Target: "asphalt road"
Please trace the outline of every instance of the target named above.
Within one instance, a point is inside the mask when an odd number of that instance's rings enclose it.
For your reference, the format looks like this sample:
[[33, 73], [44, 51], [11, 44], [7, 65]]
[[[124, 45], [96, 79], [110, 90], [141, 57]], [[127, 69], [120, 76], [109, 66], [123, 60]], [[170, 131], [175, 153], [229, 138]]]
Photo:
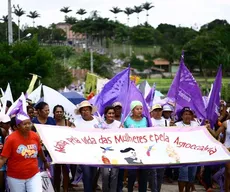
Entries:
[[[162, 187], [161, 192], [178, 192], [178, 189], [177, 182], [175, 182], [171, 184], [166, 184], [166, 183], [162, 185]], [[78, 187], [75, 187], [70, 190], [70, 192], [75, 192], [75, 191], [79, 192], [83, 192], [83, 187], [81, 182]], [[199, 192], [204, 192], [206, 191], [203, 186], [199, 185], [194, 186], [196, 187], [196, 191]], [[217, 190], [213, 190], [213, 192], [219, 192], [219, 189], [215, 189]], [[123, 192], [127, 192], [127, 189], [125, 188], [124, 187]], [[139, 191], [136, 189], [135, 189], [135, 192]], [[98, 184], [101, 185], [101, 183]]]

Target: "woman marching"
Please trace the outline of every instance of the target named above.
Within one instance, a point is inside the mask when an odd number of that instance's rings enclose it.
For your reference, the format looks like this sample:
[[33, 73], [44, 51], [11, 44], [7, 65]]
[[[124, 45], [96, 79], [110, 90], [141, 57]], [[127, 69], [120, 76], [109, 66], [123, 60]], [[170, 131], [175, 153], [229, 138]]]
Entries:
[[49, 168], [49, 166], [41, 148], [40, 139], [38, 135], [31, 130], [32, 125], [29, 116], [23, 110], [22, 104], [18, 109], [16, 116], [16, 120], [17, 130], [10, 135], [8, 137], [5, 142], [3, 150], [0, 157], [0, 168], [7, 162], [7, 178], [8, 186], [11, 192], [42, 192], [42, 185], [41, 178], [38, 166], [38, 161], [37, 156], [39, 155], [44, 164], [45, 168]]
[[[130, 105], [130, 109], [132, 113], [130, 117], [129, 115], [124, 123], [124, 127], [127, 128], [143, 128], [148, 127], [147, 118], [142, 116], [144, 115], [142, 114], [143, 110], [143, 104], [139, 101], [132, 101]], [[139, 183], [138, 187], [138, 191], [141, 192], [146, 192], [147, 190], [148, 171], [147, 169], [140, 169], [139, 172], [139, 176], [138, 183]], [[137, 170], [128, 170], [128, 192], [133, 192], [134, 184], [136, 180], [137, 172]]]
[[[67, 192], [68, 191], [69, 177], [69, 168], [65, 165], [55, 164], [54, 167], [54, 187], [56, 191], [56, 192], [60, 192], [61, 174], [62, 171], [63, 179], [63, 192]], [[54, 118], [56, 122], [56, 125], [61, 126], [71, 126], [71, 123], [67, 120], [64, 117], [64, 109], [62, 105], [56, 105], [53, 109]]]
[[[117, 190], [118, 175], [119, 169], [117, 168], [103, 168], [102, 171], [102, 191], [105, 192], [116, 192]], [[114, 107], [110, 106], [109, 106], [105, 108], [104, 113], [106, 128], [111, 129], [117, 129], [119, 128], [121, 124], [119, 121], [115, 120], [115, 111]]]

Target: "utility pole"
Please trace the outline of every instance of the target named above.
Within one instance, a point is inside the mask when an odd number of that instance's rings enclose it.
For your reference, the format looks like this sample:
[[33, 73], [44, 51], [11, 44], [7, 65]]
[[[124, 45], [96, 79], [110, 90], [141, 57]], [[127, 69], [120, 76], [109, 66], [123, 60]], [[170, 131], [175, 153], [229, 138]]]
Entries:
[[91, 47], [90, 52], [90, 63], [91, 73], [93, 73], [94, 72], [93, 67], [93, 49]]
[[8, 42], [10, 46], [13, 42], [13, 36], [12, 21], [12, 13], [11, 0], [8, 0]]

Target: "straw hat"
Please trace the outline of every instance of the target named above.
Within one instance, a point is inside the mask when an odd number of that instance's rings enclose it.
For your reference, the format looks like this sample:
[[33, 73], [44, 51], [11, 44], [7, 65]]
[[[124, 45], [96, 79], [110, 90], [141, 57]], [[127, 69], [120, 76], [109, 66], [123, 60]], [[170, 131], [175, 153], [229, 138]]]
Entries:
[[162, 111], [162, 106], [160, 104], [156, 104], [152, 106], [154, 107], [151, 108], [151, 112], [156, 109], [161, 109]]
[[97, 108], [95, 106], [91, 105], [89, 101], [85, 100], [86, 101], [82, 101], [79, 105], [78, 103], [77, 107], [74, 112], [75, 112], [75, 114], [79, 115], [80, 113], [80, 109], [84, 107], [90, 107], [92, 110], [92, 114], [94, 114], [97, 110]]

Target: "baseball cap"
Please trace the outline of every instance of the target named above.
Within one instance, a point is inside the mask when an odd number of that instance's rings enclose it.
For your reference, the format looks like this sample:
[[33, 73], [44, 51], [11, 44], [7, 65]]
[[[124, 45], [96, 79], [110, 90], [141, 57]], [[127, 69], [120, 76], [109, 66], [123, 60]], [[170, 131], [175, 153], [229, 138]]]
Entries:
[[181, 113], [180, 111], [181, 115], [185, 114], [183, 113], [187, 111], [192, 113], [193, 115], [193, 113], [192, 109], [188, 107], [184, 107], [181, 111]]
[[170, 105], [167, 104], [163, 106], [163, 111], [167, 111], [172, 112], [173, 111], [173, 107]]
[[7, 123], [11, 121], [10, 117], [8, 115], [4, 114], [0, 114], [0, 122], [5, 123]]
[[122, 104], [119, 102], [114, 102], [112, 105], [112, 107], [117, 107], [118, 106], [122, 107]]
[[156, 109], [162, 109], [162, 106], [160, 104], [157, 104], [153, 105], [153, 106], [151, 110], [152, 111]]

